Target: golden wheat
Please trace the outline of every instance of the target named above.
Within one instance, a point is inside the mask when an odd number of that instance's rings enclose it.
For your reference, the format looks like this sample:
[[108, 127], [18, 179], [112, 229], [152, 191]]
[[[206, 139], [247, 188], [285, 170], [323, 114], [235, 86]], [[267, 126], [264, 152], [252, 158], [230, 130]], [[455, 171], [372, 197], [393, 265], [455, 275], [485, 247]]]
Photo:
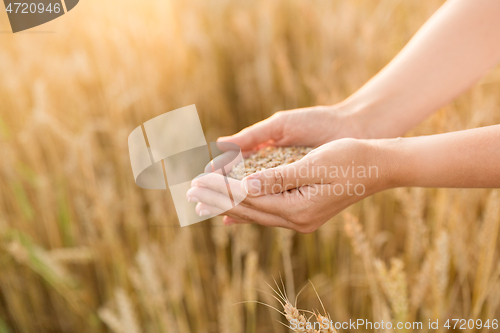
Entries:
[[[403, 46], [444, 0], [414, 1], [382, 0], [331, 1], [313, 0], [199, 1], [148, 1], [83, 1], [70, 13], [35, 30], [40, 33], [1, 34], [0, 59], [0, 331], [21, 332], [236, 332], [283, 333], [289, 330], [278, 322], [280, 314], [269, 307], [238, 304], [244, 300], [273, 303], [269, 295], [254, 292], [282, 273], [288, 295], [293, 297], [296, 287], [313, 280], [326, 310], [317, 313], [317, 296], [307, 288], [301, 295], [300, 306], [311, 311], [299, 311], [295, 303], [283, 301], [282, 311], [295, 318], [313, 321], [325, 317], [338, 321], [361, 318], [374, 321], [446, 319], [450, 317], [487, 320], [500, 317], [499, 215], [498, 190], [416, 189], [389, 190], [366, 199], [348, 209], [349, 215], [337, 216], [313, 234], [303, 235], [254, 225], [223, 227], [219, 218], [180, 230], [170, 192], [142, 190], [134, 184], [126, 142], [129, 132], [142, 123], [169, 110], [196, 103], [207, 141], [214, 141], [218, 136], [232, 134], [281, 110], [314, 105], [328, 105], [341, 101], [379, 71]], [[473, 89], [413, 130], [409, 135], [425, 135], [500, 123], [500, 69], [496, 69], [478, 83]], [[9, 31], [7, 13], [0, 11], [0, 30]], [[392, 258], [399, 260], [385, 268], [375, 263], [390, 263]]]

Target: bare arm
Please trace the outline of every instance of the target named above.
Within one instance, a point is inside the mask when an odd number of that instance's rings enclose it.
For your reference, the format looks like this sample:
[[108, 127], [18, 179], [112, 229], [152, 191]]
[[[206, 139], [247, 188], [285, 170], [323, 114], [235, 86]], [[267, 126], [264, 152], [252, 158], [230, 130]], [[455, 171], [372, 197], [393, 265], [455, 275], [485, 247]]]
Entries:
[[470, 87], [489, 70], [493, 68], [500, 60], [500, 1], [492, 0], [448, 0], [419, 31], [401, 52], [378, 74], [342, 104], [347, 111], [353, 115], [353, 124], [358, 127], [357, 131], [363, 138], [383, 138], [399, 136], [420, 122], [426, 117], [455, 98]]
[[336, 105], [316, 107], [280, 112], [271, 117], [245, 129], [234, 135], [218, 139], [237, 144], [244, 150], [250, 150], [269, 143], [280, 146], [302, 145], [315, 147], [333, 140], [344, 138], [390, 138], [402, 135], [432, 113], [452, 100], [469, 88], [481, 77], [500, 61], [500, 0], [449, 0], [435, 13], [406, 46], [386, 67], [348, 99]]
[[390, 176], [393, 186], [447, 187], [452, 188], [500, 188], [500, 125], [485, 127], [437, 135], [400, 139], [390, 139], [381, 144], [389, 148], [391, 158], [389, 160], [391, 165], [396, 166]]

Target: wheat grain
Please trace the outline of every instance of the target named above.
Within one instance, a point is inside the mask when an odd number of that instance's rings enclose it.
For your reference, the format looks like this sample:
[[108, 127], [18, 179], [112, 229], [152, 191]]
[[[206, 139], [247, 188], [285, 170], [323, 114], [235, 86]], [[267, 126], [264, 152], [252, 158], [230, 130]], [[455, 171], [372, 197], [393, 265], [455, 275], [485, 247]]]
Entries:
[[125, 333], [127, 332], [119, 318], [109, 309], [107, 308], [100, 308], [97, 313], [99, 317], [109, 328], [113, 333]]
[[[313, 329], [308, 329], [306, 328], [310, 323], [303, 314], [301, 314], [299, 310], [287, 300], [283, 306], [285, 317], [291, 325], [298, 326], [299, 328], [293, 329], [295, 332], [302, 333], [314, 333], [317, 332]], [[305, 327], [302, 330], [300, 327]]]
[[313, 148], [299, 147], [278, 147], [268, 146], [270, 147], [263, 148], [246, 158], [238, 164], [234, 166], [228, 176], [240, 180], [245, 177], [254, 173], [277, 167], [283, 165], [288, 165], [301, 159], [310, 152]]
[[277, 230], [278, 236], [278, 245], [281, 250], [283, 262], [285, 278], [286, 288], [289, 295], [292, 299], [295, 298], [295, 292], [294, 294], [295, 286], [291, 254], [293, 242], [293, 237], [295, 234], [294, 230], [281, 228]]
[[407, 278], [404, 269], [404, 263], [399, 259], [391, 259], [391, 266], [388, 271], [385, 263], [380, 260], [375, 260], [375, 266], [377, 270], [379, 280], [388, 299], [394, 315], [394, 319], [401, 322], [405, 322], [407, 319], [409, 308]]
[[435, 315], [438, 318], [443, 315], [445, 310], [446, 290], [448, 286], [449, 278], [450, 257], [449, 244], [449, 237], [446, 231], [442, 231], [437, 237], [434, 250], [433, 251], [433, 259], [434, 280], [432, 286], [434, 299], [435, 299], [434, 309]]
[[429, 278], [432, 272], [432, 251], [428, 251], [428, 253], [424, 260], [420, 270], [413, 280], [415, 281], [411, 290], [411, 295], [410, 302], [413, 312], [417, 311], [425, 297], [430, 285], [431, 281]]
[[496, 246], [500, 227], [500, 196], [498, 190], [493, 190], [488, 199], [485, 211], [483, 226], [480, 235], [480, 253], [474, 288], [474, 299], [473, 312], [474, 316], [478, 315], [485, 299], [487, 295], [487, 291], [490, 287], [490, 282], [489, 280], [494, 270]]
[[136, 314], [133, 307], [132, 303], [126, 292], [121, 288], [117, 288], [115, 291], [115, 302], [116, 302], [123, 327], [125, 328], [127, 333], [137, 333], [141, 332], [137, 320]]

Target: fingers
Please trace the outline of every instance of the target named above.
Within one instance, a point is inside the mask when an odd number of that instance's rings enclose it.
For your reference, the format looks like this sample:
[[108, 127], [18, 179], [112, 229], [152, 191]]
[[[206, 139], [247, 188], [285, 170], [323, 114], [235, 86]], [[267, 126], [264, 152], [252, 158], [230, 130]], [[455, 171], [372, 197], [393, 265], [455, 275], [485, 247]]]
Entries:
[[208, 204], [204, 203], [199, 203], [196, 207], [196, 212], [202, 216], [215, 215], [213, 214], [221, 215], [223, 214], [228, 215], [233, 218], [235, 223], [256, 223], [264, 226], [279, 227], [292, 228], [294, 227], [291, 223], [284, 219], [280, 217], [270, 214], [262, 212], [246, 207], [242, 205], [239, 205], [232, 209], [227, 211], [223, 211], [218, 207], [212, 206]]
[[[317, 222], [325, 218], [320, 214], [312, 214], [316, 216], [311, 216], [311, 208], [309, 196], [316, 196], [322, 187], [327, 187], [330, 185], [313, 185], [287, 191], [281, 194], [275, 194], [254, 198], [247, 198], [244, 203], [232, 207], [232, 204], [228, 197], [224, 194], [205, 187], [195, 187], [190, 189], [187, 194], [190, 201], [197, 201], [196, 212], [199, 216], [228, 215], [233, 219], [224, 219], [225, 223], [233, 224], [236, 223], [257, 223], [266, 226], [282, 227], [292, 229], [300, 232], [307, 233], [314, 231], [319, 224]], [[247, 200], [250, 200], [256, 207], [247, 205]], [[266, 206], [267, 211], [257, 207], [261, 207]], [[310, 222], [314, 219], [316, 223]]]
[[252, 222], [248, 221], [242, 219], [238, 219], [227, 215], [225, 216], [224, 216], [222, 221], [225, 226], [229, 226], [235, 224], [242, 224], [250, 223]]
[[223, 209], [205, 204], [200, 202], [196, 205], [195, 210], [197, 214], [201, 217], [206, 216], [221, 215], [227, 212]]
[[209, 188], [213, 190], [223, 194], [228, 195], [228, 190], [227, 186], [229, 185], [233, 199], [237, 203], [241, 202], [245, 199], [247, 195], [241, 188], [241, 181], [232, 178], [226, 177], [219, 173], [209, 173], [196, 178], [192, 181], [191, 185], [193, 188], [198, 187], [202, 187]]
[[277, 141], [281, 139], [283, 135], [281, 125], [277, 120], [279, 118], [273, 116], [244, 129], [238, 133], [231, 136], [221, 137], [216, 141], [221, 142], [231, 142], [238, 145], [243, 150], [251, 150], [255, 147], [270, 140]]
[[222, 214], [229, 215], [235, 218], [268, 226], [277, 226], [290, 228], [290, 222], [280, 216], [253, 209], [242, 204], [233, 207], [230, 202], [228, 197], [221, 193], [213, 191], [207, 188], [199, 188], [193, 188], [188, 191], [188, 195], [190, 195], [191, 201], [195, 201], [199, 202], [196, 207], [196, 212], [199, 216], [220, 215]]
[[[241, 181], [227, 177], [227, 179], [235, 205], [242, 203], [252, 208], [265, 212], [284, 217], [284, 213], [292, 213], [298, 208], [296, 203], [301, 199], [299, 193], [290, 193], [270, 195], [265, 197], [249, 197], [246, 192], [242, 189]], [[197, 178], [192, 181], [192, 187], [187, 193], [188, 197], [194, 197], [203, 202], [208, 202], [201, 199], [201, 196], [209, 197], [211, 192], [205, 192], [211, 190], [223, 195], [226, 203], [228, 199], [228, 193], [227, 186], [222, 175], [215, 173], [210, 173]], [[217, 197], [222, 201], [223, 197]], [[210, 197], [205, 200], [211, 200]]]

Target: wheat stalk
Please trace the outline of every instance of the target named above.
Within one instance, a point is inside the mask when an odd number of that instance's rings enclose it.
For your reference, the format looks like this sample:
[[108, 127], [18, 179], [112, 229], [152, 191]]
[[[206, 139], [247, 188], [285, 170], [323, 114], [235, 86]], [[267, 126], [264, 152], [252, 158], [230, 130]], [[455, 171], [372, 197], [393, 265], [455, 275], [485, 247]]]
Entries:
[[398, 321], [404, 322], [407, 320], [409, 308], [408, 292], [407, 277], [404, 268], [404, 263], [399, 259], [391, 259], [391, 268], [388, 270], [384, 262], [378, 259], [376, 260], [375, 265], [379, 280], [388, 299], [394, 315], [394, 319]]

